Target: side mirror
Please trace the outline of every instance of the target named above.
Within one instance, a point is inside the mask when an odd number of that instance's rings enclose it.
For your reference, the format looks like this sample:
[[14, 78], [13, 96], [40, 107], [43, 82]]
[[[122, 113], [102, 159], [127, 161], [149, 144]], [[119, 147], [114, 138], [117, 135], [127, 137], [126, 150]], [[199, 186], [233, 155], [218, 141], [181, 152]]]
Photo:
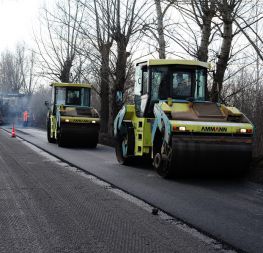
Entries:
[[116, 102], [119, 106], [120, 105], [123, 103], [123, 92], [119, 90], [116, 92], [116, 96], [115, 100], [116, 98]]

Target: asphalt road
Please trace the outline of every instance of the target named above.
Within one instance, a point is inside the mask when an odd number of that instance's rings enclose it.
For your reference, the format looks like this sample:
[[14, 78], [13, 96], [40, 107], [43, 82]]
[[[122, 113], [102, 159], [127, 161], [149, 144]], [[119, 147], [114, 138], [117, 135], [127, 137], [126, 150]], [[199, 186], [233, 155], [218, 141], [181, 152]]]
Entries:
[[110, 252], [114, 253], [147, 252], [205, 252], [225, 252], [222, 248], [218, 250], [216, 243], [189, 229], [163, 218], [159, 215], [154, 215], [146, 208], [135, 203], [122, 196], [121, 192], [109, 187], [103, 182], [95, 183], [94, 178], [53, 158], [34, 149], [24, 142], [16, 138], [11, 138], [6, 132], [0, 131], [0, 253], [7, 253], [35, 253], [42, 252], [46, 253], [63, 252]]
[[122, 166], [117, 163], [113, 149], [107, 146], [99, 145], [97, 149], [78, 149], [60, 148], [55, 144], [49, 144], [46, 139], [46, 132], [35, 129], [20, 129], [17, 134], [36, 145], [77, 166], [144, 200], [153, 205], [207, 233], [218, 239], [228, 243], [238, 249], [248, 252], [262, 252], [263, 246], [263, 187], [259, 185], [247, 182], [221, 179], [217, 180], [210, 178], [203, 179], [199, 178], [191, 178], [178, 180], [165, 180], [159, 177], [151, 168], [143, 166], [135, 167]]

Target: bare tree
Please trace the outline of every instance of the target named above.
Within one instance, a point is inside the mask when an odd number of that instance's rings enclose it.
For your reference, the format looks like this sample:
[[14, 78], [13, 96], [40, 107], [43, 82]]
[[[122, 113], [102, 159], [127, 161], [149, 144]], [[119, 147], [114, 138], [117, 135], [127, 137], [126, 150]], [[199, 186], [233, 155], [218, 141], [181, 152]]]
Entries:
[[[35, 35], [35, 40], [37, 45], [39, 60], [41, 58], [42, 74], [47, 77], [64, 82], [69, 82], [76, 78], [74, 75], [78, 75], [79, 71], [78, 67], [84, 60], [79, 57], [77, 50], [78, 47], [81, 43], [79, 39], [79, 25], [83, 18], [83, 9], [79, 3], [68, 0], [61, 1], [56, 1], [55, 10], [44, 8], [41, 23], [40, 33]], [[76, 69], [72, 69], [76, 61], [77, 64]]]
[[174, 0], [154, 0], [153, 7], [150, 2], [149, 9], [149, 13], [156, 13], [152, 15], [142, 16], [141, 19], [143, 23], [142, 31], [145, 37], [148, 38], [147, 44], [154, 48], [154, 51], [149, 53], [151, 54], [156, 52], [157, 50], [159, 59], [165, 59], [167, 54], [166, 50], [167, 46], [167, 41], [168, 39], [166, 35], [166, 34], [171, 21], [172, 22], [170, 17], [166, 18], [167, 13], [169, 9], [173, 6], [174, 2]]
[[[172, 0], [167, 0], [171, 3], [176, 7], [184, 21], [185, 21], [186, 27], [180, 23], [176, 25], [178, 30], [176, 33], [176, 37], [170, 37], [175, 42], [184, 50], [194, 57], [201, 61], [207, 61], [209, 56], [209, 47], [214, 37], [216, 31], [213, 23], [213, 19], [215, 18], [217, 10], [216, 0], [205, 0], [201, 1], [195, 0], [184, 1]], [[185, 39], [185, 34], [189, 35], [192, 39], [194, 43], [190, 44]], [[196, 32], [195, 30], [196, 24], [199, 28], [199, 32]]]
[[158, 51], [160, 60], [161, 59], [165, 59], [166, 57], [165, 50], [165, 46], [164, 29], [163, 19], [164, 13], [162, 12], [161, 1], [159, 0], [154, 0], [156, 9], [157, 19], [157, 28], [158, 38], [159, 49]]
[[125, 85], [127, 77], [127, 60], [131, 53], [127, 49], [128, 46], [132, 38], [140, 32], [142, 28], [141, 16], [147, 15], [148, 8], [147, 1], [139, 4], [137, 0], [128, 1], [124, 3], [119, 0], [112, 0], [114, 4], [114, 16], [110, 23], [110, 28], [112, 36], [116, 44], [116, 61], [114, 69], [114, 85], [112, 91], [112, 114], [114, 119], [122, 105], [116, 101], [117, 91], [124, 92]]
[[212, 21], [215, 16], [216, 12], [216, 7], [215, 0], [207, 1], [209, 0], [201, 1], [200, 0], [199, 6], [197, 2], [192, 0], [191, 3], [196, 20], [201, 30], [201, 38], [200, 43], [197, 49], [196, 56], [198, 60], [202, 61], [207, 62], [208, 58], [208, 52], [209, 46], [211, 42], [211, 34], [213, 29], [212, 25]]
[[[109, 24], [111, 20], [113, 4], [110, 0], [102, 1], [103, 0], [95, 1], [91, 2], [81, 1], [84, 6], [94, 22], [93, 27], [88, 24], [82, 24], [81, 27], [82, 33], [88, 40], [94, 48], [97, 53], [98, 51], [97, 59], [98, 57], [98, 62], [97, 66], [93, 66], [96, 68], [96, 72], [98, 72], [98, 91], [100, 98], [100, 105], [101, 129], [100, 129], [102, 133], [107, 133], [109, 129], [109, 107], [110, 101], [109, 97], [110, 93], [110, 60], [111, 48], [113, 43], [113, 39], [111, 35], [110, 30]], [[91, 57], [89, 53], [86, 53], [86, 57]], [[96, 53], [93, 53], [93, 57]]]
[[1, 57], [0, 68], [0, 74], [1, 92], [5, 93], [8, 92], [13, 92], [18, 93], [21, 87], [21, 77], [20, 68], [16, 65], [18, 65], [16, 57], [11, 53], [11, 52], [7, 51], [2, 53]]
[[[220, 96], [225, 78], [225, 74], [232, 58], [245, 49], [248, 46], [244, 46], [239, 52], [235, 44], [233, 44], [234, 38], [241, 32], [245, 34], [247, 29], [255, 22], [255, 17], [254, 19], [246, 14], [254, 3], [245, 2], [241, 0], [206, 0], [202, 1], [192, 0], [185, 2], [170, 0], [170, 2], [173, 1], [183, 17], [185, 21], [185, 26], [179, 24], [179, 28], [182, 28], [184, 32], [173, 40], [192, 56], [201, 61], [207, 61], [213, 59], [216, 63], [216, 68], [210, 96], [213, 101], [217, 101]], [[194, 43], [191, 44], [184, 39], [186, 33], [193, 38]], [[212, 45], [220, 45], [220, 49], [214, 52], [208, 48]], [[197, 24], [199, 28], [199, 32], [194, 31], [194, 24]], [[257, 47], [257, 54], [261, 50]], [[178, 31], [182, 32], [182, 29]]]
[[[255, 155], [258, 156], [263, 154], [263, 128], [261, 123], [263, 119], [263, 110], [262, 106], [257, 107], [257, 100], [263, 101], [263, 91], [262, 86], [263, 82], [262, 78], [258, 81], [255, 77], [255, 73], [252, 71], [243, 69], [236, 77], [229, 86], [231, 90], [231, 93], [234, 93], [234, 95], [227, 98], [227, 102], [236, 106], [242, 110], [252, 121], [254, 125], [256, 125], [255, 141], [254, 148]], [[255, 84], [259, 81], [260, 85], [258, 90]]]
[[166, 48], [165, 31], [164, 18], [166, 13], [171, 6], [172, 4], [172, 2], [168, 3], [163, 7], [162, 8], [162, 3], [166, 1], [158, 0], [154, 0], [155, 7], [156, 11], [156, 22], [157, 28], [156, 26], [157, 34], [158, 35], [155, 35], [155, 31], [151, 29], [148, 29], [151, 31], [151, 35], [157, 40], [158, 44], [158, 50], [159, 58], [161, 59], [165, 59], [166, 57]]
[[238, 8], [240, 5], [240, 0], [232, 0], [230, 1], [226, 0], [217, 1], [218, 10], [223, 23], [222, 40], [220, 52], [218, 56], [218, 60], [216, 64], [216, 71], [211, 92], [211, 97], [212, 101], [217, 101], [220, 93], [222, 89], [224, 79], [224, 75], [227, 67], [230, 56], [231, 48], [233, 37], [233, 22], [235, 18], [235, 13], [237, 13]]
[[25, 94], [32, 95], [36, 88], [37, 84], [38, 78], [36, 74], [36, 70], [35, 66], [36, 62], [35, 54], [32, 50], [26, 52], [26, 50], [23, 46], [18, 52], [17, 50], [17, 56], [19, 60], [21, 70], [21, 74], [22, 78], [21, 87], [20, 91]]
[[34, 53], [27, 50], [24, 44], [18, 44], [14, 52], [6, 51], [2, 53], [0, 63], [0, 88], [3, 93], [9, 92], [31, 94], [33, 93], [36, 86], [35, 67], [34, 69], [35, 60]]
[[[222, 90], [226, 71], [231, 59], [236, 54], [232, 52], [235, 46], [233, 44], [233, 38], [242, 32], [245, 35], [245, 29], [250, 28], [258, 17], [255, 17], [255, 13], [254, 15], [249, 17], [245, 14], [251, 9], [251, 3], [246, 2], [239, 0], [231, 0], [233, 1], [225, 0], [217, 0], [217, 6], [219, 14], [218, 18], [219, 17], [222, 21], [222, 29], [223, 30], [219, 29], [222, 39], [220, 51], [217, 56], [216, 70], [212, 87], [211, 94], [211, 99], [216, 102]], [[240, 21], [241, 19], [247, 26], [241, 29]]]

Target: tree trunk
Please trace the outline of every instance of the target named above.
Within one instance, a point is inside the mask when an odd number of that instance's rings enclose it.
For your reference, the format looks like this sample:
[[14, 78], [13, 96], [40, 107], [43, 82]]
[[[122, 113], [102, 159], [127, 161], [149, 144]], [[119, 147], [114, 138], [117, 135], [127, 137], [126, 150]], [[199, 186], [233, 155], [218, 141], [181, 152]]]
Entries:
[[198, 49], [197, 54], [197, 59], [200, 61], [207, 62], [208, 58], [208, 49], [210, 42], [211, 29], [211, 25], [212, 17], [209, 16], [204, 19], [202, 30], [200, 46]]
[[108, 133], [109, 121], [109, 72], [110, 74], [109, 65], [109, 59], [111, 44], [113, 43], [105, 43], [100, 46], [100, 51], [102, 62], [101, 60], [100, 75], [100, 79], [101, 77], [100, 84], [101, 89], [100, 93], [100, 97], [101, 105], [100, 112], [101, 126], [100, 131], [103, 133]]
[[224, 25], [223, 35], [223, 39], [220, 54], [218, 57], [218, 61], [216, 65], [216, 71], [212, 87], [211, 93], [211, 97], [212, 101], [217, 102], [219, 96], [222, 89], [222, 88], [224, 77], [225, 72], [227, 67], [231, 49], [232, 41], [232, 27], [233, 23], [231, 19], [231, 18], [227, 19], [223, 19]]
[[112, 91], [112, 112], [113, 120], [114, 120], [117, 114], [123, 105], [123, 103], [118, 103], [116, 100], [117, 92], [119, 91], [124, 92], [124, 88], [126, 79], [126, 72], [127, 58], [129, 54], [126, 50], [127, 45], [125, 36], [123, 35], [119, 35], [119, 37], [117, 41], [117, 57], [116, 68], [115, 73], [116, 71], [116, 77], [115, 84]]
[[60, 81], [65, 83], [69, 83], [70, 81], [70, 73], [72, 65], [72, 60], [68, 59], [64, 62], [64, 66], [63, 64], [60, 77]]
[[164, 59], [166, 58], [165, 45], [164, 31], [163, 18], [163, 14], [162, 12], [160, 0], [155, 0], [156, 11], [157, 15], [157, 23], [158, 41], [159, 47], [158, 51], [159, 53], [159, 57], [160, 59]]

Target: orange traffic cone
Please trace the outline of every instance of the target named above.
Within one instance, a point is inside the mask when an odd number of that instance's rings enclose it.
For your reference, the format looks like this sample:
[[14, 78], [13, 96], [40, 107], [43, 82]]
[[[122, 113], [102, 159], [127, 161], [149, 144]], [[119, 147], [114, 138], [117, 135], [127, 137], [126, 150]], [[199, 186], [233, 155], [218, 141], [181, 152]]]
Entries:
[[11, 137], [14, 138], [16, 137], [15, 128], [14, 123], [12, 129]]

